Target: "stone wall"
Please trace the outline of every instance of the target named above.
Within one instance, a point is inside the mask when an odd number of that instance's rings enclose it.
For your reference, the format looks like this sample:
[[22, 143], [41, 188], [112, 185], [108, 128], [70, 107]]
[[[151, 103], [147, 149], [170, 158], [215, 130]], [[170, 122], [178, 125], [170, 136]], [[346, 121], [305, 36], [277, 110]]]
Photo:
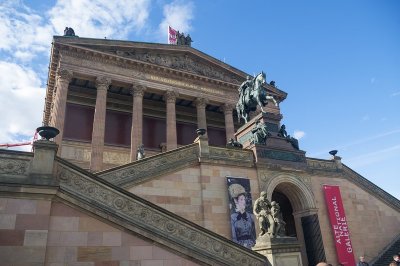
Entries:
[[311, 177], [313, 190], [318, 210], [318, 213], [327, 261], [334, 264], [337, 263], [335, 246], [322, 186], [323, 184], [336, 185], [340, 186], [341, 195], [348, 223], [354, 254], [357, 259], [361, 255], [365, 255], [367, 261], [371, 260], [377, 256], [387, 244], [391, 242], [395, 236], [399, 233], [400, 223], [400, 216], [399, 212], [386, 204], [358, 186], [341, 177], [332, 177], [319, 175]]
[[79, 210], [73, 208], [61, 202], [52, 202], [48, 200], [5, 198], [0, 198], [0, 256], [1, 264], [17, 266], [40, 265], [58, 266], [67, 265], [92, 266], [167, 265], [197, 265], [197, 264], [169, 251], [164, 246], [157, 246], [153, 242], [124, 231], [110, 224], [106, 223]]
[[51, 201], [45, 200], [15, 199], [11, 198], [0, 198], [0, 264], [5, 265], [13, 265], [17, 266], [28, 265], [43, 265], [46, 257], [46, 249], [49, 230]]
[[226, 176], [246, 178], [250, 180], [253, 202], [259, 195], [259, 188], [257, 176], [255, 169], [250, 168], [201, 164], [200, 166], [192, 167], [170, 174], [158, 177], [130, 188], [128, 190], [133, 193], [142, 197], [151, 202], [210, 230], [231, 239], [230, 215], [228, 199], [227, 183]]

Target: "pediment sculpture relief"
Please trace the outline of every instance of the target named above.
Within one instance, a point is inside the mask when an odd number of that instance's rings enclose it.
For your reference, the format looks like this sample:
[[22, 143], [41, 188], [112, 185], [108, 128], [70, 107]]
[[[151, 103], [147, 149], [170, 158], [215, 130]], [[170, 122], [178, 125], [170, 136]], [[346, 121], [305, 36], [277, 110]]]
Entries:
[[160, 54], [146, 53], [134, 51], [113, 50], [108, 52], [121, 56], [150, 63], [178, 70], [182, 70], [193, 73], [199, 75], [232, 83], [239, 84], [241, 78], [232, 74], [227, 71], [222, 71], [215, 67], [209, 65], [211, 64], [202, 63], [186, 55], [172, 55]]

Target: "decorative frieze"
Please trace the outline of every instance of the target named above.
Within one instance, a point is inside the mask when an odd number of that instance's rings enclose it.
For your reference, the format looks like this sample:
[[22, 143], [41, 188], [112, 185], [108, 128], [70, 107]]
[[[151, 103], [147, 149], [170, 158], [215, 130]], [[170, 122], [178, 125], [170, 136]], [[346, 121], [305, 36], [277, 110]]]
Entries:
[[221, 71], [221, 69], [213, 66], [209, 63], [202, 63], [198, 60], [196, 60], [189, 56], [185, 55], [181, 55], [157, 54], [138, 52], [134, 50], [129, 51], [115, 50], [111, 50], [107, 52], [128, 58], [133, 59], [174, 69], [187, 71], [195, 74], [205, 76], [211, 78], [217, 79], [236, 84], [240, 83], [240, 77], [233, 75], [227, 71]]
[[257, 153], [258, 158], [269, 159], [279, 160], [295, 162], [304, 162], [305, 159], [301, 155], [290, 152], [281, 151], [275, 150], [259, 149], [258, 148]]
[[16, 159], [7, 159], [1, 158], [0, 161], [0, 174], [13, 175], [23, 176], [28, 175], [29, 163], [29, 161]]
[[230, 161], [237, 161], [241, 163], [245, 163], [252, 164], [254, 163], [254, 159], [253, 154], [251, 151], [239, 149], [234, 149], [222, 148], [210, 146], [209, 149], [210, 155], [210, 159], [214, 159]]
[[307, 158], [307, 167], [311, 170], [321, 170], [336, 171], [337, 169], [336, 163], [333, 161], [319, 160]]

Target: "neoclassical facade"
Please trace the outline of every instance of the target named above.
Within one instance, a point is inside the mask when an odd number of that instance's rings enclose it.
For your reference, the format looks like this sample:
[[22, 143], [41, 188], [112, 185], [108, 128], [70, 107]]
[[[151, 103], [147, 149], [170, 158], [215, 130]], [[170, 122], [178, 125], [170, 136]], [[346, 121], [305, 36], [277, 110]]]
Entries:
[[[58, 154], [62, 157], [74, 160], [94, 172], [135, 160], [137, 147], [143, 143], [149, 155], [174, 149], [192, 142], [196, 136], [195, 132], [196, 128], [206, 128], [212, 145], [225, 146], [227, 140], [234, 137], [235, 129], [239, 127], [233, 114], [238, 95], [237, 88], [247, 74], [188, 46], [180, 46], [78, 38], [70, 37], [54, 37], [43, 123], [64, 129], [55, 141], [60, 145]], [[281, 101], [286, 98], [286, 94], [275, 87], [266, 85], [274, 97]], [[271, 113], [279, 114], [279, 109], [271, 107]]]
[[[236, 107], [239, 86], [247, 74], [191, 47], [138, 42], [54, 36], [52, 47], [43, 123], [60, 129], [60, 134], [52, 141], [40, 140], [34, 143], [34, 153], [0, 150], [0, 262], [18, 265], [282, 265], [314, 265], [321, 260], [334, 264], [340, 263], [335, 246], [335, 233], [331, 226], [323, 189], [325, 185], [336, 186], [340, 189], [354, 256], [364, 255], [374, 265], [379, 265], [386, 251], [400, 243], [400, 201], [343, 164], [337, 155], [328, 160], [307, 157], [306, 153], [278, 134], [282, 117], [279, 106], [269, 103], [264, 114], [256, 111], [248, 124], [238, 122]], [[286, 245], [269, 252], [260, 252], [243, 247], [232, 241], [227, 183], [227, 177], [248, 179], [253, 200], [259, 197], [261, 191], [266, 191], [268, 199], [280, 203], [287, 235], [297, 240], [297, 246]], [[270, 133], [264, 145], [251, 143], [251, 130], [258, 119], [265, 123]], [[281, 105], [288, 94], [267, 83], [265, 88]], [[243, 144], [243, 149], [225, 146], [232, 137]], [[147, 157], [136, 160], [137, 149], [143, 143]], [[196, 134], [197, 128], [207, 129], [205, 136]]]

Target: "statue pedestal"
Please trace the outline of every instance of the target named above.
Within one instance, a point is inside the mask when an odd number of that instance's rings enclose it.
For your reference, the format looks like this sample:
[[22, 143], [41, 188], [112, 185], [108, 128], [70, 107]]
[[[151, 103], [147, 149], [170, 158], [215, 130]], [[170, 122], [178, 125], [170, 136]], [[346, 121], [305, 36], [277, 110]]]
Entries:
[[[275, 120], [272, 114], [264, 113], [260, 113], [243, 126], [239, 128], [235, 134], [237, 141], [241, 143], [244, 149], [249, 149], [253, 150], [257, 164], [266, 166], [267, 165], [275, 167], [286, 168], [301, 170], [305, 170], [307, 166], [305, 152], [299, 149], [298, 148], [298, 143], [296, 139], [285, 138], [277, 135], [279, 131], [278, 116]], [[269, 134], [265, 144], [255, 144], [251, 143], [253, 135], [252, 130], [255, 126], [258, 120], [262, 123], [266, 124]]]
[[281, 237], [271, 238], [267, 235], [265, 235], [257, 238], [256, 243], [252, 250], [257, 252], [265, 256], [271, 264], [271, 266], [291, 266], [295, 265], [302, 266], [302, 262], [300, 249], [300, 245], [295, 237]]

